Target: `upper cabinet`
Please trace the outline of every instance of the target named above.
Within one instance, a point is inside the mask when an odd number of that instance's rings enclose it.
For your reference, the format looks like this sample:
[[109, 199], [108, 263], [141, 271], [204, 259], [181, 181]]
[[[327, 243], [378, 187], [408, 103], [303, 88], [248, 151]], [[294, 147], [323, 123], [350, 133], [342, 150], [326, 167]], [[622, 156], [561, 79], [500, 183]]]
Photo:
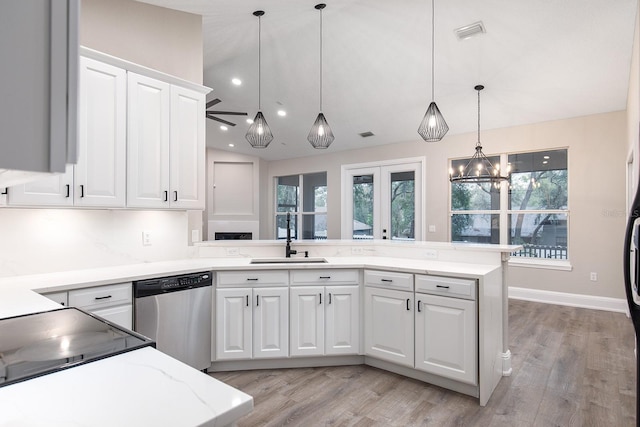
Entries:
[[204, 127], [205, 95], [196, 91], [130, 72], [128, 78], [128, 166], [127, 205], [131, 207], [156, 208], [204, 209], [205, 163], [205, 131]]
[[3, 63], [0, 90], [2, 96], [0, 107], [0, 186], [6, 186], [28, 181], [44, 173], [64, 173], [67, 165], [76, 162], [77, 124], [77, 96], [79, 0], [64, 0], [56, 1], [35, 0], [31, 1], [6, 1], [0, 3], [0, 53]]

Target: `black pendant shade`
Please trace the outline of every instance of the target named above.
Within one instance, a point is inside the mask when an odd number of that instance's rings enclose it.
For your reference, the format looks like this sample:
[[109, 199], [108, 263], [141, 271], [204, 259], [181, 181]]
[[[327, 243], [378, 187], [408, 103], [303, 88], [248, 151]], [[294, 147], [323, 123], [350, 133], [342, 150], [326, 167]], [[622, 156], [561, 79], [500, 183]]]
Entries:
[[262, 113], [263, 112], [258, 111], [245, 137], [253, 148], [266, 148], [273, 139], [273, 135]]
[[435, 102], [431, 102], [418, 129], [418, 132], [423, 139], [427, 142], [435, 142], [440, 141], [449, 130], [448, 126]]
[[319, 149], [324, 149], [328, 148], [333, 141], [334, 137], [333, 133], [323, 113], [319, 113], [315, 121], [307, 138], [314, 148]]

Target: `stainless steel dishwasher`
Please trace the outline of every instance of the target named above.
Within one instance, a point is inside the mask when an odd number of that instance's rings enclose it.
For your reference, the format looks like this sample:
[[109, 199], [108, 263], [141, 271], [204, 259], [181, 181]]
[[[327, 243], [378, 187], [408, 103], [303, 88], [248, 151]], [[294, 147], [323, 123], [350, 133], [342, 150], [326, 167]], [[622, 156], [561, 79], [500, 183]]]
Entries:
[[203, 370], [211, 366], [212, 308], [212, 272], [207, 272], [196, 273], [138, 281], [133, 282], [135, 302], [134, 309], [134, 330], [139, 333], [156, 341], [157, 349], [199, 370]]

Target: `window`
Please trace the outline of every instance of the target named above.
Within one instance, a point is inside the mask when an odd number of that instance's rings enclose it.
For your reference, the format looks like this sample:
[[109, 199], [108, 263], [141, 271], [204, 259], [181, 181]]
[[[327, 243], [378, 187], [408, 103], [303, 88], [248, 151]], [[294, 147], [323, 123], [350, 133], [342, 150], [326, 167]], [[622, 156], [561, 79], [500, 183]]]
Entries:
[[[489, 184], [451, 183], [451, 241], [462, 242], [523, 245], [523, 249], [512, 255], [526, 258], [568, 260], [568, 184], [567, 149], [545, 151], [513, 154], [489, 157], [490, 162], [500, 164], [502, 159], [502, 171], [509, 165], [512, 171], [507, 194], [501, 194], [500, 189]], [[466, 165], [469, 159], [451, 160], [451, 167], [455, 170], [461, 165]], [[501, 188], [507, 188], [507, 184], [503, 184]]]
[[276, 195], [275, 230], [276, 239], [285, 239], [287, 234], [286, 212], [290, 213], [290, 231], [292, 239], [297, 240], [299, 235], [304, 239], [311, 239], [318, 240], [327, 238], [327, 181], [326, 172], [276, 177]]

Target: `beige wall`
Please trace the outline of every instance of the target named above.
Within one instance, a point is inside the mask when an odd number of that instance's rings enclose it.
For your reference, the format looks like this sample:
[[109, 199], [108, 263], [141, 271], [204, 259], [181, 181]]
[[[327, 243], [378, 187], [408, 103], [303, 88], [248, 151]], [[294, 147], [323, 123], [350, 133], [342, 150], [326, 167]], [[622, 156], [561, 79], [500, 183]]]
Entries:
[[[620, 298], [624, 296], [622, 281], [622, 243], [625, 221], [625, 165], [627, 153], [626, 112], [614, 112], [603, 114], [488, 131], [481, 133], [485, 154], [491, 154], [565, 147], [569, 149], [569, 167], [570, 227], [569, 246], [572, 272], [516, 267], [510, 269], [511, 286]], [[423, 226], [436, 225], [436, 233], [427, 233], [427, 239], [433, 241], [447, 241], [449, 237], [449, 200], [448, 159], [456, 157], [467, 157], [474, 153], [475, 133], [446, 136], [442, 142], [429, 144], [419, 141], [298, 159], [275, 161], [268, 163], [268, 194], [273, 194], [273, 177], [277, 176], [326, 170], [328, 174], [328, 216], [329, 238], [340, 238], [341, 197], [340, 192], [341, 165], [411, 157], [426, 156], [425, 218]], [[261, 215], [262, 222], [267, 222], [272, 231], [273, 215]], [[589, 280], [589, 272], [597, 272], [599, 281], [595, 282]], [[266, 212], [273, 212], [272, 200]]]
[[640, 127], [640, 0], [638, 10], [636, 17], [636, 23], [632, 55], [632, 59], [629, 82], [629, 88], [627, 102], [627, 135], [629, 159], [634, 159], [634, 169], [635, 175], [631, 181], [633, 184], [630, 193], [633, 194], [637, 185], [640, 168], [640, 143], [639, 139]]
[[203, 55], [202, 16], [159, 7], [131, 0], [82, 0], [81, 11], [80, 42], [84, 46], [200, 84], [203, 80]]

